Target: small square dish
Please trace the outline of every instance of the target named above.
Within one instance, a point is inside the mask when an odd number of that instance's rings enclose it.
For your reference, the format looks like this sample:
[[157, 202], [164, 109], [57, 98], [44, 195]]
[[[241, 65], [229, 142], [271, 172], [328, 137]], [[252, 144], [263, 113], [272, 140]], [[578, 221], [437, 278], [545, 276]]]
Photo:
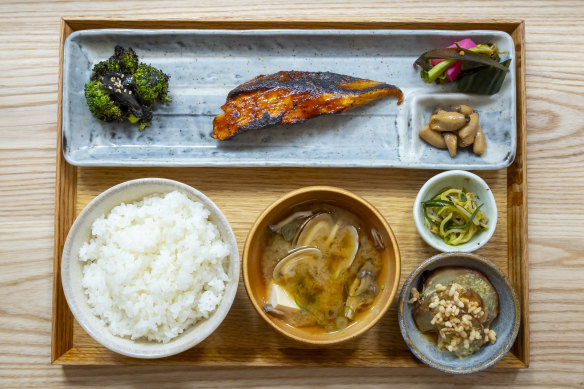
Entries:
[[[515, 109], [515, 102], [509, 94], [483, 95], [474, 95], [459, 93], [424, 93], [412, 94], [407, 102], [412, 119], [408, 121], [409, 127], [409, 136], [405, 138], [409, 143], [408, 152], [404, 157], [405, 161], [409, 159], [423, 165], [433, 164], [435, 169], [452, 169], [455, 164], [458, 169], [477, 170], [487, 166], [491, 169], [504, 168], [514, 161], [516, 146], [516, 121], [508, 112]], [[464, 104], [473, 108], [479, 113], [481, 126], [485, 135], [487, 145], [486, 152], [481, 156], [472, 153], [472, 147], [458, 148], [457, 155], [451, 159], [447, 150], [434, 147], [422, 140], [418, 134], [425, 124], [429, 122], [432, 112], [440, 107], [448, 111], [452, 106]]]

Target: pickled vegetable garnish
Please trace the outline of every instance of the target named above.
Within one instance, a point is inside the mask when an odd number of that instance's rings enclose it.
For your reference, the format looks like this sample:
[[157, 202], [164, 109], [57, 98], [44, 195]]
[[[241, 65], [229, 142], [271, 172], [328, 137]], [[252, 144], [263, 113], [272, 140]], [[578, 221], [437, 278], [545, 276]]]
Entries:
[[455, 246], [469, 242], [474, 235], [488, 229], [488, 219], [482, 211], [483, 204], [477, 203], [476, 195], [463, 189], [448, 189], [434, 196], [431, 200], [422, 202], [425, 219], [425, 223], [431, 232], [439, 236], [446, 244]]

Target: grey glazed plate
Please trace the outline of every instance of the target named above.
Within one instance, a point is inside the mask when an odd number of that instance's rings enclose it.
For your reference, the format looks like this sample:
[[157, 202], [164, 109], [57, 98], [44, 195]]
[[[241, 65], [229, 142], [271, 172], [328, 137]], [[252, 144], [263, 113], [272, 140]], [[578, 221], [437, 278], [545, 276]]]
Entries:
[[[410, 275], [403, 285], [400, 295], [398, 307], [398, 319], [401, 332], [406, 343], [414, 355], [424, 363], [443, 372], [454, 374], [468, 374], [484, 370], [498, 362], [510, 349], [518, 334], [520, 323], [520, 307], [517, 295], [509, 279], [496, 265], [484, 258], [475, 254], [465, 253], [442, 253], [428, 259], [418, 266]], [[412, 316], [411, 306], [408, 302], [413, 287], [417, 287], [420, 292], [422, 290], [420, 286], [425, 272], [448, 266], [461, 267], [477, 270], [487, 277], [496, 290], [499, 297], [499, 315], [493, 322], [491, 327], [498, 335], [495, 343], [485, 345], [475, 353], [468, 357], [460, 359], [453, 354], [439, 350], [433, 340], [418, 330]]]
[[[514, 160], [516, 145], [515, 66], [512, 66], [500, 92], [493, 96], [458, 95], [455, 85], [424, 84], [413, 66], [414, 60], [425, 51], [446, 46], [468, 36], [478, 43], [494, 42], [514, 60], [515, 54], [512, 38], [504, 32], [480, 30], [471, 31], [409, 30], [150, 30], [108, 29], [78, 31], [69, 36], [65, 44], [63, 71], [63, 111], [62, 136], [64, 155], [69, 163], [80, 166], [265, 166], [388, 167], [479, 170], [504, 168]], [[277, 126], [245, 133], [226, 141], [217, 141], [211, 137], [213, 118], [220, 113], [228, 92], [236, 86], [261, 74], [270, 74], [281, 70], [329, 71], [398, 85], [404, 93], [404, 103], [397, 107], [395, 98], [388, 98], [336, 115], [322, 116], [293, 126]], [[134, 48], [142, 61], [162, 69], [170, 76], [170, 96], [174, 102], [156, 106], [152, 126], [141, 133], [131, 124], [105, 123], [93, 118], [86, 105], [83, 90], [94, 64], [111, 56], [116, 44]], [[452, 160], [445, 150], [436, 149], [420, 141], [417, 133], [437, 104], [470, 103], [481, 113], [481, 123], [488, 141], [487, 152], [481, 157], [463, 150]]]

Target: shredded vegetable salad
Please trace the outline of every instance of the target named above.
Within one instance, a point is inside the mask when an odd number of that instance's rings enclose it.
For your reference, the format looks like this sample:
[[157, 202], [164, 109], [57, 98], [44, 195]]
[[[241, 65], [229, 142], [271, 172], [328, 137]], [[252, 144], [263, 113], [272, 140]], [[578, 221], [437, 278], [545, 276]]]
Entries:
[[467, 192], [463, 189], [448, 189], [433, 197], [431, 200], [422, 202], [424, 213], [426, 226], [435, 234], [442, 238], [445, 243], [451, 245], [458, 245], [466, 243], [478, 232], [488, 229], [488, 219], [481, 210], [483, 204], [477, 204], [476, 197], [473, 193]]

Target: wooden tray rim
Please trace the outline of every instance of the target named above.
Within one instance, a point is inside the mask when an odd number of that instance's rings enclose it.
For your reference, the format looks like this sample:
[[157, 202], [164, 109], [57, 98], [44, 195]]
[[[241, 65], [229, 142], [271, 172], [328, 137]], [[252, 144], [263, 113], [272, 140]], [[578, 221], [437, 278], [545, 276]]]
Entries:
[[[350, 18], [307, 19], [301, 20], [280, 18], [275, 20], [269, 19], [240, 20], [233, 17], [209, 20], [203, 18], [181, 19], [137, 19], [69, 17], [61, 18], [59, 68], [55, 205], [54, 265], [52, 326], [51, 339], [51, 363], [59, 365], [79, 365], [96, 364], [84, 360], [79, 348], [73, 347], [73, 326], [74, 320], [66, 302], [61, 285], [60, 270], [61, 254], [68, 231], [75, 219], [77, 179], [77, 167], [69, 164], [64, 159], [61, 139], [62, 117], [63, 51], [67, 36], [77, 30], [100, 28], [171, 29], [323, 29], [433, 29], [456, 30], [499, 30], [509, 33], [516, 45], [517, 148], [515, 161], [507, 169], [507, 207], [509, 276], [518, 291], [521, 307], [521, 325], [518, 337], [511, 351], [515, 358], [499, 364], [494, 368], [528, 368], [530, 363], [529, 344], [529, 288], [527, 238], [527, 186], [525, 70], [525, 21], [517, 19], [488, 19], [471, 22], [464, 20], [417, 18], [379, 18], [367, 20], [358, 17]], [[280, 363], [268, 364], [258, 364], [233, 361], [207, 361], [196, 364], [200, 366], [284, 366]], [[394, 365], [401, 367], [418, 367], [423, 366], [412, 358]], [[133, 360], [128, 364], [157, 364], [162, 360]], [[317, 366], [327, 366], [325, 362]]]

